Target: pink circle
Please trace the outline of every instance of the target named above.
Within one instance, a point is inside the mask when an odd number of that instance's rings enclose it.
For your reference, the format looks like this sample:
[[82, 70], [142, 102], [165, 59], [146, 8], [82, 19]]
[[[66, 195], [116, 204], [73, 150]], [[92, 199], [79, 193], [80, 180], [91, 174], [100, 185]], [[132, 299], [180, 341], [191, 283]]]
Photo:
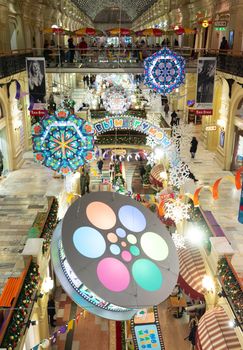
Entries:
[[128, 286], [130, 282], [130, 276], [129, 272], [127, 268], [122, 262], [117, 259], [113, 258], [103, 258], [99, 263], [97, 267], [97, 275], [99, 280], [105, 287], [111, 291], [116, 292], [120, 292], [125, 290]]
[[118, 240], [118, 236], [117, 238], [116, 234], [112, 233], [108, 233], [107, 238], [111, 243], [116, 243]]
[[123, 251], [121, 255], [124, 261], [129, 262], [132, 260], [132, 256], [131, 256], [130, 252], [125, 250], [126, 251]]
[[115, 226], [116, 222], [116, 216], [114, 212], [111, 207], [106, 204], [102, 202], [94, 201], [96, 202], [92, 202], [87, 206], [86, 211], [87, 216], [89, 220], [92, 224], [100, 229], [110, 229]]
[[121, 243], [122, 247], [126, 247], [127, 245], [127, 243], [123, 241]]

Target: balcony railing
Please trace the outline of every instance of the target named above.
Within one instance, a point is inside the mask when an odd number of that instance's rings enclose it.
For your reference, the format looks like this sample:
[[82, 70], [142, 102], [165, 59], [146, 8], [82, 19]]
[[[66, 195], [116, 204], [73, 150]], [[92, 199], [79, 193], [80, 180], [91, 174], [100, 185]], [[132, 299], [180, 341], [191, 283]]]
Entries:
[[34, 55], [33, 54], [32, 50], [20, 50], [16, 51], [12, 51], [8, 53], [2, 54], [0, 54], [0, 79], [10, 76], [25, 70], [26, 68], [26, 60], [25, 62], [26, 57], [30, 57]]
[[[151, 47], [145, 48], [89, 48], [85, 50], [77, 48], [73, 49], [65, 48], [54, 48], [42, 49], [44, 48], [12, 51], [4, 54], [0, 54], [0, 79], [15, 74], [24, 70], [26, 66], [24, 58], [33, 56], [38, 57], [45, 57], [46, 61], [46, 67], [51, 69], [62, 68], [84, 69], [121, 68], [135, 68], [143, 69], [144, 59], [150, 56], [155, 52], [161, 49], [160, 47], [151, 48]], [[217, 50], [198, 49], [196, 50], [189, 47], [174, 47], [170, 48], [186, 59], [186, 68], [196, 71], [197, 63], [197, 58], [201, 56], [208, 56], [217, 57], [217, 69], [231, 74], [243, 77], [243, 52], [234, 53], [229, 50], [224, 52]]]

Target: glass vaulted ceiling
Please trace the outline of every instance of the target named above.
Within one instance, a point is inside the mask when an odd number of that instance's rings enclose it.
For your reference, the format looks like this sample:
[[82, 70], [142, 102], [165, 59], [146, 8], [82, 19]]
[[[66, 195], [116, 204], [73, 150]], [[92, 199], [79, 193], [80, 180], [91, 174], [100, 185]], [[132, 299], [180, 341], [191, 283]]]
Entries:
[[131, 22], [139, 16], [158, 0], [112, 0], [114, 1], [108, 0], [97, 0], [93, 1], [87, 0], [72, 0], [76, 5], [94, 21], [96, 17], [100, 12], [106, 8], [114, 9], [117, 8], [121, 8], [125, 12], [126, 12]]

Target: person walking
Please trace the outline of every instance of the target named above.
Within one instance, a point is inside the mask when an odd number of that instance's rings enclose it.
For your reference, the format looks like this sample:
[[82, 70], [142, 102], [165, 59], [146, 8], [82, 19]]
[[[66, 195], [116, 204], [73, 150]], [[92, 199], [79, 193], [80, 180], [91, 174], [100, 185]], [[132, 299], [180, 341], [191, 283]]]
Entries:
[[198, 142], [196, 138], [197, 137], [192, 137], [190, 151], [191, 155], [191, 159], [192, 157], [194, 160], [195, 156], [197, 150]]
[[85, 194], [86, 184], [86, 177], [84, 173], [85, 172], [82, 172], [80, 178], [80, 192], [82, 196]]
[[194, 319], [192, 319], [189, 325], [189, 331], [190, 329], [188, 337], [184, 338], [187, 339], [191, 342], [191, 350], [194, 350], [195, 349], [196, 341], [196, 337], [198, 326], [197, 321]]
[[90, 182], [90, 177], [89, 172], [86, 172], [85, 177], [85, 184], [86, 192], [89, 193], [90, 192], [89, 188]]
[[51, 326], [51, 327], [55, 327], [56, 325], [54, 318], [54, 317], [56, 313], [55, 306], [55, 302], [52, 295], [51, 297], [50, 295], [50, 298], [48, 302], [47, 309], [49, 318], [49, 322]]
[[102, 174], [103, 164], [103, 160], [101, 159], [99, 159], [97, 163], [98, 169], [100, 174]]
[[172, 128], [174, 126], [177, 125], [177, 113], [174, 111], [176, 110], [174, 110], [171, 115], [171, 123], [170, 124]]
[[164, 107], [165, 117], [168, 118], [169, 112], [169, 106], [168, 102], [169, 101], [165, 102]]
[[4, 158], [1, 149], [0, 152], [0, 177], [1, 177], [3, 170], [3, 158]]

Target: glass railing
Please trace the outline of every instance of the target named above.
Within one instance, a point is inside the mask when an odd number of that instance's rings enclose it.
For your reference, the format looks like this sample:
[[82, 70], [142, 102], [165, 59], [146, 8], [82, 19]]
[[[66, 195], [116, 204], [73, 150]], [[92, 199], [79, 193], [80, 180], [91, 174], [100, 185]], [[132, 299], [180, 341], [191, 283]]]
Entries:
[[[17, 50], [0, 54], [0, 79], [17, 73], [26, 69], [25, 58], [30, 56], [41, 57], [46, 57], [46, 68], [96, 68], [100, 69], [107, 68], [137, 68], [143, 69], [144, 59], [150, 56], [162, 47], [145, 47], [143, 48], [95, 48], [81, 49], [77, 48], [73, 49], [65, 48], [43, 48], [23, 50]], [[229, 73], [239, 76], [243, 76], [243, 52], [234, 53], [230, 50], [225, 51], [200, 49], [195, 49], [188, 47], [169, 47], [174, 51], [186, 59], [186, 69], [196, 69], [197, 63], [197, 58], [201, 56], [210, 56], [217, 57], [217, 69]]]

